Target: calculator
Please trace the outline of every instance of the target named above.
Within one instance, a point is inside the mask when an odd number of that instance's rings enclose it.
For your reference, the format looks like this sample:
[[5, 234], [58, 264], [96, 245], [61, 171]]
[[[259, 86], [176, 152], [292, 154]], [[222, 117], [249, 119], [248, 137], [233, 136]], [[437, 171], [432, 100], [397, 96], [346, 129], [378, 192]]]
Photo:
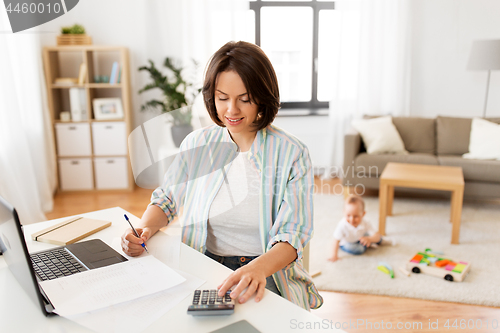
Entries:
[[228, 290], [225, 295], [221, 297], [217, 295], [218, 291], [217, 289], [210, 289], [208, 290], [195, 290], [192, 301], [192, 303], [188, 308], [187, 313], [194, 316], [215, 315], [228, 315], [233, 313], [235, 304], [234, 300], [232, 300], [230, 296], [231, 290]]

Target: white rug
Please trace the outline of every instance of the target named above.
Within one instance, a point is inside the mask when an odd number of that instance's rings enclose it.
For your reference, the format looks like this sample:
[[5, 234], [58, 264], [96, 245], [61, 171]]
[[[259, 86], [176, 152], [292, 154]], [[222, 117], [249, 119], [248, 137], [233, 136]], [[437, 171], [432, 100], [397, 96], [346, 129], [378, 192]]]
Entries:
[[[386, 227], [387, 235], [397, 239], [398, 244], [394, 246], [381, 246], [376, 249], [368, 249], [364, 255], [354, 256], [339, 250], [340, 260], [334, 263], [326, 261], [332, 250], [332, 234], [338, 222], [343, 216], [343, 197], [338, 195], [314, 195], [315, 233], [311, 242], [310, 257], [310, 272], [321, 270], [322, 274], [314, 278], [317, 288], [323, 290], [403, 297], [493, 306], [500, 306], [500, 205], [492, 203], [464, 202], [459, 245], [451, 245], [450, 204], [448, 200], [413, 198], [395, 198], [393, 209], [394, 215], [387, 218]], [[448, 282], [443, 279], [423, 274], [411, 274], [409, 278], [398, 270], [398, 266], [403, 266], [419, 251], [423, 251], [427, 248], [444, 252], [448, 257], [471, 263], [471, 270], [463, 282]], [[366, 218], [378, 230], [378, 197], [365, 197], [367, 211]], [[395, 272], [394, 279], [376, 269], [380, 260], [391, 264]]]

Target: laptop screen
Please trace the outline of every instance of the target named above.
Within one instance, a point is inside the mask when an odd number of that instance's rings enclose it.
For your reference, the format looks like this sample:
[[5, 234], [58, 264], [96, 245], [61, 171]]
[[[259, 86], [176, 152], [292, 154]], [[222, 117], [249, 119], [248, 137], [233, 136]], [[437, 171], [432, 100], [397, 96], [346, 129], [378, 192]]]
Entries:
[[38, 285], [32, 268], [31, 263], [18, 216], [14, 208], [0, 196], [0, 246], [2, 250], [4, 258], [10, 270], [18, 282], [33, 301], [37, 304], [43, 305], [43, 302], [39, 290], [36, 289]]

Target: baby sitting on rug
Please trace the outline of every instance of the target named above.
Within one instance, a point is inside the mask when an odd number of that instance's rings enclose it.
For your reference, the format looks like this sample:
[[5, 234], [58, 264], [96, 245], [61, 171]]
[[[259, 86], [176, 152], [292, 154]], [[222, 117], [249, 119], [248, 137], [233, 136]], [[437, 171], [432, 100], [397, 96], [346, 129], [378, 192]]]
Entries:
[[334, 262], [338, 260], [338, 251], [339, 247], [345, 252], [355, 255], [359, 255], [364, 253], [368, 247], [377, 247], [382, 244], [390, 244], [395, 245], [395, 241], [386, 237], [383, 240], [380, 233], [374, 229], [370, 223], [363, 219], [366, 213], [364, 200], [360, 196], [354, 195], [349, 195], [346, 199], [344, 207], [344, 218], [339, 222], [333, 235], [334, 240], [332, 256], [327, 260]]

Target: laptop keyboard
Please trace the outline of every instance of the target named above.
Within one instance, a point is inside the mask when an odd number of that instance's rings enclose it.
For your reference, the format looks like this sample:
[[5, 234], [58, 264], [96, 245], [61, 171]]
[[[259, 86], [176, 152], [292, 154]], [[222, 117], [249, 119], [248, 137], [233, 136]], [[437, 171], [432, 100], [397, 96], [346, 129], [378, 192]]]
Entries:
[[42, 281], [55, 279], [56, 278], [70, 275], [87, 270], [75, 259], [68, 252], [63, 249], [59, 250], [55, 250], [48, 252], [39, 253], [30, 255], [34, 270]]

